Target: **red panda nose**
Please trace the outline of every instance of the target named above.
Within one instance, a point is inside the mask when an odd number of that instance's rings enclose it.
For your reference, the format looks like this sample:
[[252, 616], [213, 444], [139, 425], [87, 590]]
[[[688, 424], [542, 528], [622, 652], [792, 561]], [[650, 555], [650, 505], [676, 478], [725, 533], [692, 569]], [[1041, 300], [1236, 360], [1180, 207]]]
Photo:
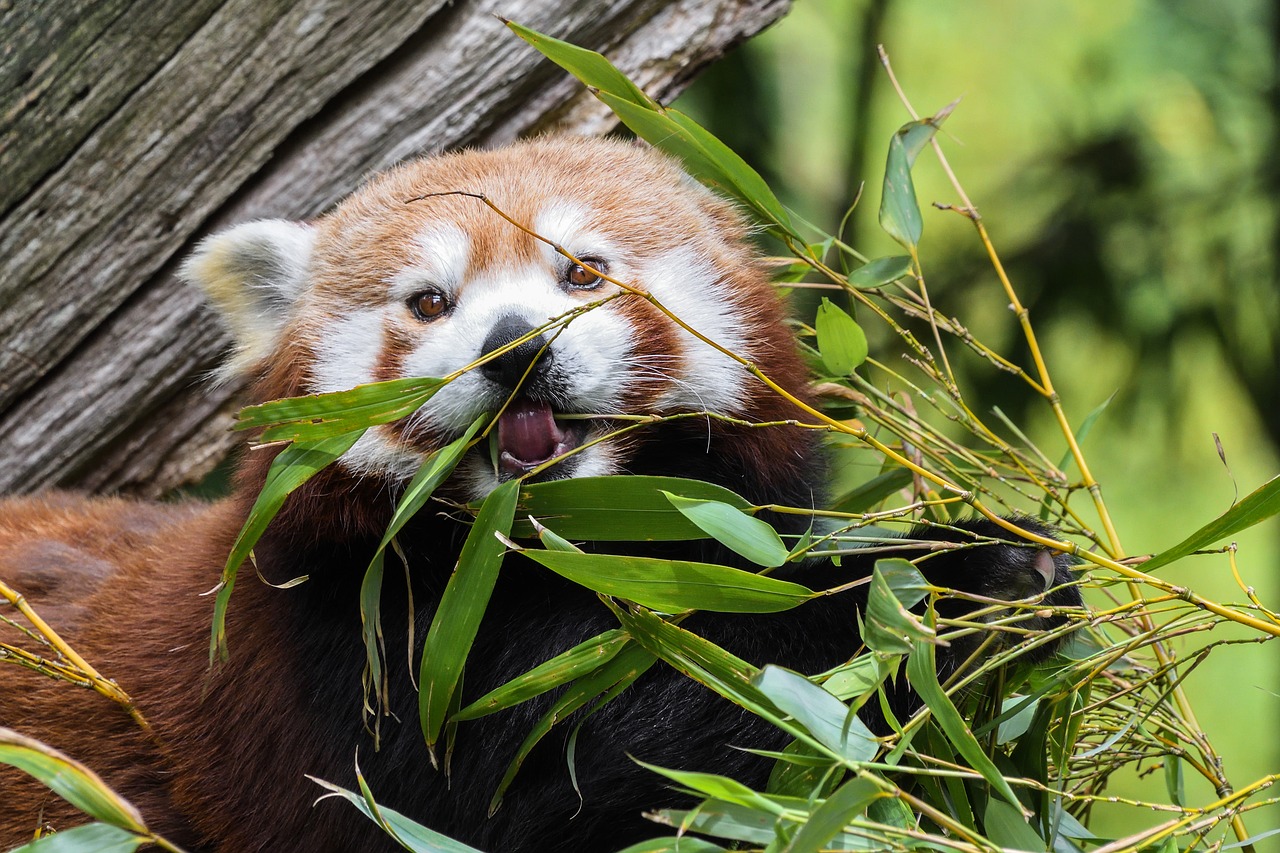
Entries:
[[[508, 390], [514, 390], [524, 381], [532, 380], [536, 374], [545, 370], [552, 360], [552, 353], [545, 335], [539, 334], [480, 366], [481, 374]], [[521, 318], [514, 315], [507, 315], [497, 320], [483, 343], [483, 354], [488, 354], [532, 332], [534, 327]]]

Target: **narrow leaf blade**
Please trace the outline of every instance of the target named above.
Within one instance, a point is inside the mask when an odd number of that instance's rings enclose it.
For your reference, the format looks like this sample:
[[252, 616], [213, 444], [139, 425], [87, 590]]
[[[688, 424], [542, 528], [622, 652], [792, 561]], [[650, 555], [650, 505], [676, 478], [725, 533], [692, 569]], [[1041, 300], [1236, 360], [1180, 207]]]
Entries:
[[789, 551], [773, 527], [764, 521], [722, 502], [681, 497], [668, 492], [662, 492], [678, 511], [710, 536], [731, 550], [758, 565], [771, 568], [779, 566], [786, 561]]
[[849, 707], [825, 689], [801, 675], [774, 665], [766, 665], [752, 680], [753, 685], [779, 709], [791, 716], [829, 749], [847, 761], [858, 762], [872, 761], [878, 751], [879, 745], [870, 731]]
[[459, 711], [451, 718], [456, 721], [475, 719], [520, 703], [549, 691], [600, 668], [614, 658], [630, 640], [621, 629], [612, 629], [573, 647], [486, 694]]
[[721, 612], [766, 613], [788, 610], [812, 598], [814, 593], [806, 587], [729, 567], [703, 563], [622, 556], [530, 550], [522, 553], [566, 578], [599, 593], [629, 600], [658, 611], [672, 613], [693, 609]]
[[7, 728], [0, 727], [0, 762], [17, 768], [32, 776], [60, 797], [98, 821], [139, 834], [147, 834], [142, 816], [134, 806], [114, 791], [95, 773], [86, 766], [65, 754], [34, 739]]
[[1140, 566], [1143, 571], [1147, 572], [1175, 561], [1197, 550], [1208, 547], [1219, 541], [1280, 513], [1280, 477], [1275, 477], [1246, 497], [1217, 519], [1205, 525], [1179, 544], [1158, 554]]
[[457, 567], [449, 581], [427, 634], [420, 666], [420, 720], [428, 747], [434, 747], [448, 714], [449, 705], [462, 673], [462, 668], [493, 590], [502, 561], [505, 546], [494, 536], [494, 532], [510, 533], [520, 481], [512, 480], [499, 486], [486, 499], [464, 544]]
[[[752, 506], [742, 497], [723, 487], [701, 481], [659, 476], [607, 476], [563, 479], [523, 486], [520, 497], [521, 514], [534, 516], [554, 529], [559, 536], [572, 540], [605, 541], [675, 541], [705, 538], [708, 534], [684, 516], [664, 495], [668, 493], [691, 499], [719, 501], [740, 510], [747, 510]], [[529, 538], [537, 533], [528, 521], [520, 521], [513, 530], [516, 537]]]
[[299, 442], [284, 448], [271, 463], [265, 483], [232, 547], [225, 566], [215, 602], [210, 647], [210, 663], [226, 656], [225, 616], [238, 570], [290, 494], [321, 470], [334, 462], [355, 444], [365, 431], [360, 430], [313, 442]]

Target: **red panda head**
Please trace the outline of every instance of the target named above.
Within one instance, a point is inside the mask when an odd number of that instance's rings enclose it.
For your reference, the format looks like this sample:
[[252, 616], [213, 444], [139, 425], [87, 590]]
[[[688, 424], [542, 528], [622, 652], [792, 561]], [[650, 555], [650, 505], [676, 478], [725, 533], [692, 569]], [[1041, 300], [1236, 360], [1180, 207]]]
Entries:
[[[596, 271], [647, 294], [702, 335], [793, 387], [804, 375], [780, 309], [737, 212], [661, 155], [624, 142], [547, 138], [493, 151], [465, 152], [410, 162], [376, 178], [313, 224], [259, 220], [207, 238], [183, 268], [184, 277], [202, 285], [237, 339], [223, 375], [257, 374], [262, 396], [339, 391], [368, 382], [415, 376], [445, 377], [536, 330], [541, 333], [451, 381], [415, 416], [369, 431], [343, 460], [352, 474], [399, 479], [412, 475], [424, 454], [457, 436], [480, 414], [506, 408], [497, 425], [497, 459], [477, 451], [462, 463], [454, 479], [473, 498], [566, 452], [572, 455], [541, 473], [542, 478], [624, 473], [643, 432], [597, 441], [618, 424], [564, 415], [642, 415], [705, 411], [744, 419], [774, 417], [778, 401], [744, 366], [676, 324], [642, 295], [625, 292]], [[513, 225], [476, 197], [449, 193], [480, 194], [547, 243]]]

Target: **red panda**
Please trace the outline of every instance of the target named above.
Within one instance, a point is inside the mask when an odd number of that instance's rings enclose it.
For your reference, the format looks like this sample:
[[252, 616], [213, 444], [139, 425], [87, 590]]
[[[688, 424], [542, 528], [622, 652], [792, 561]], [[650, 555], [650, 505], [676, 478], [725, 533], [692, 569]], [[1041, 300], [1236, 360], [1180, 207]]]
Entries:
[[[523, 737], [547, 706], [545, 698], [460, 726], [448, 774], [433, 768], [418, 727], [408, 620], [423, 638], [467, 529], [448, 515], [424, 512], [401, 533], [414, 594], [386, 583], [383, 606], [392, 712], [377, 750], [362, 724], [360, 580], [403, 486], [423, 457], [514, 396], [497, 423], [497, 460], [479, 449], [466, 456], [441, 493], [460, 501], [480, 499], [502, 481], [538, 470], [539, 479], [634, 473], [675, 475], [718, 482], [758, 504], [817, 506], [822, 501], [822, 453], [813, 431], [743, 426], [800, 416], [739, 363], [675, 324], [641, 296], [624, 294], [461, 375], [414, 416], [370, 430], [340, 461], [293, 494], [255, 549], [256, 565], [270, 582], [307, 574], [309, 581], [287, 590], [247, 581], [238, 585], [228, 616], [231, 661], [209, 670], [210, 590], [270, 465], [270, 452], [247, 452], [239, 462], [233, 496], [215, 503], [151, 504], [57, 493], [0, 502], [0, 578], [24, 594], [78, 652], [127, 690], [153, 729], [144, 733], [116, 703], [19, 668], [0, 666], [0, 722], [77, 756], [140, 808], [151, 828], [190, 851], [368, 851], [396, 849], [362, 814], [337, 802], [312, 803], [320, 792], [307, 774], [353, 788], [355, 757], [382, 804], [487, 851], [610, 851], [661, 833], [641, 812], [683, 801], [662, 779], [631, 760], [721, 772], [762, 787], [768, 764], [732, 746], [781, 747], [780, 732], [666, 667], [654, 667], [623, 696], [584, 721], [576, 741], [576, 793], [560, 743], [550, 737], [532, 753], [496, 815], [486, 816], [490, 796]], [[255, 221], [209, 237], [183, 266], [183, 276], [203, 289], [236, 339], [222, 376], [251, 376], [254, 400], [330, 391], [398, 377], [448, 375], [567, 313], [619, 290], [599, 273], [648, 293], [709, 339], [741, 355], [783, 386], [803, 393], [808, 375], [741, 215], [663, 156], [621, 141], [546, 139], [410, 162], [381, 175], [314, 223]], [[595, 595], [510, 555], [468, 661], [466, 694], [475, 697], [616, 623]], [[769, 616], [696, 615], [685, 624], [755, 664], [780, 663], [813, 672], [841, 663], [860, 647], [856, 591]], [[1064, 557], [1010, 544], [957, 550], [926, 562], [937, 582], [1008, 600], [1071, 581]], [[13, 770], [1, 769], [0, 844], [27, 841], [41, 821], [64, 828], [79, 821], [69, 807]], [[821, 589], [869, 573], [869, 559], [846, 559], [840, 569], [813, 563], [780, 573]], [[706, 411], [733, 417], [669, 420], [613, 438], [609, 415]], [[690, 559], [733, 561], [711, 541], [638, 547]], [[580, 261], [575, 262], [499, 216], [476, 193]], [[1050, 593], [1051, 604], [1074, 605], [1079, 595], [1069, 586]], [[782, 529], [800, 533], [806, 522], [777, 517]], [[996, 538], [995, 525], [969, 523], [968, 530]]]

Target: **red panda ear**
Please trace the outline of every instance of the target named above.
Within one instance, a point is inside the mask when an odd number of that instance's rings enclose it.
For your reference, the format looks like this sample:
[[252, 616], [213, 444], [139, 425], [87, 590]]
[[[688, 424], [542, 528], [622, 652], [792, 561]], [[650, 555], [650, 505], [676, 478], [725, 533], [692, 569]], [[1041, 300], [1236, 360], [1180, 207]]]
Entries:
[[201, 241], [194, 252], [181, 266], [180, 277], [202, 289], [234, 337], [236, 350], [216, 374], [220, 382], [245, 373], [274, 350], [297, 297], [306, 286], [315, 230], [305, 223], [277, 220], [262, 220], [243, 224], [215, 234]]

